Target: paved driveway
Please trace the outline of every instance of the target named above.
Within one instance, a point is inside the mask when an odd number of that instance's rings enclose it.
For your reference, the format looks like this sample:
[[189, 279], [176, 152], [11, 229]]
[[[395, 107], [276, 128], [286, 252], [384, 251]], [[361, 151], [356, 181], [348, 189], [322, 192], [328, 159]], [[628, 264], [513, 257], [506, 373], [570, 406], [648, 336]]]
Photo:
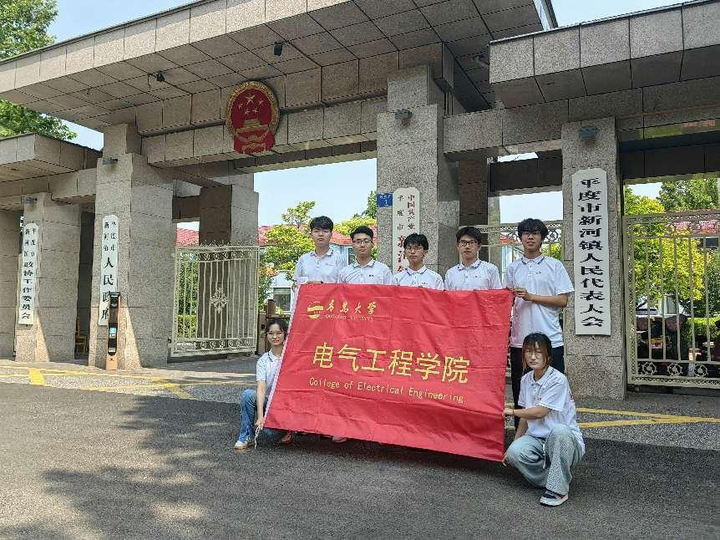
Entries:
[[[302, 437], [289, 447], [263, 446], [239, 455], [229, 450], [236, 434], [239, 410], [236, 404], [11, 384], [0, 385], [0, 537], [5, 538], [528, 538], [718, 538], [718, 452], [714, 450], [603, 440], [588, 432], [588, 454], [576, 472], [569, 502], [553, 510], [538, 505], [539, 491], [528, 487], [516, 473], [495, 463], [355, 441], [339, 446], [313, 436]], [[717, 430], [717, 424], [705, 424], [705, 430]]]

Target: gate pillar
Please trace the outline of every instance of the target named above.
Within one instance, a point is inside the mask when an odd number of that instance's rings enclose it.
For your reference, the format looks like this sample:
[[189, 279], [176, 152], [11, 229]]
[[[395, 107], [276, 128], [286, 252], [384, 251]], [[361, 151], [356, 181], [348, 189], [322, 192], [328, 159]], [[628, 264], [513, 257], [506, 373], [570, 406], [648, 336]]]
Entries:
[[16, 360], [20, 362], [47, 362], [51, 361], [68, 362], [74, 359], [79, 260], [81, 228], [81, 211], [80, 206], [53, 201], [50, 193], [38, 193], [30, 196], [24, 207], [24, 224], [36, 223], [38, 232], [34, 278], [34, 323], [30, 325], [16, 325], [17, 341]]
[[[454, 165], [445, 158], [443, 150], [443, 133], [444, 95], [435, 83], [429, 66], [419, 66], [394, 72], [388, 79], [388, 112], [379, 114], [377, 118], [377, 174], [378, 194], [392, 193], [399, 188], [413, 187], [419, 189], [419, 230], [402, 231], [403, 236], [413, 232], [425, 234], [430, 244], [429, 253], [425, 261], [427, 267], [443, 275], [449, 266], [457, 263], [457, 251], [455, 245], [455, 235], [459, 222], [459, 193]], [[391, 206], [380, 206], [378, 210], [379, 258], [396, 272], [398, 264], [393, 258], [393, 215]]]
[[148, 165], [145, 157], [134, 153], [138, 145], [133, 145], [132, 126], [123, 126], [122, 134], [107, 133], [104, 155], [117, 160], [99, 161], [97, 169], [97, 188], [96, 197], [89, 365], [104, 368], [107, 348], [107, 326], [99, 326], [100, 282], [104, 262], [102, 250], [103, 232], [103, 219], [109, 215], [117, 216], [118, 228], [117, 291], [121, 293], [119, 315], [118, 368], [126, 369], [166, 364], [168, 353], [168, 341], [172, 334], [174, 269], [173, 257], [176, 239], [176, 227], [172, 220], [173, 181], [169, 180], [157, 169]]
[[18, 290], [17, 286], [20, 222], [20, 212], [0, 210], [0, 358], [12, 358], [14, 346], [15, 324], [17, 309], [16, 305]]
[[[575, 334], [576, 323], [574, 308], [576, 298], [572, 294], [564, 314], [565, 363], [573, 392], [578, 396], [618, 399], [625, 398], [626, 378], [624, 355], [625, 326], [623, 316], [623, 299], [620, 220], [619, 213], [621, 182], [618, 171], [618, 159], [617, 140], [614, 117], [599, 119], [565, 124], [562, 129], [563, 189], [563, 214], [564, 262], [570, 276], [574, 276], [574, 257], [581, 255], [574, 252], [573, 232], [575, 225], [576, 205], [572, 195], [572, 175], [581, 170], [599, 168], [607, 172], [607, 189], [609, 260], [609, 275], [605, 282], [609, 282], [610, 300], [611, 336], [600, 335], [588, 336]], [[594, 140], [582, 140], [579, 131], [586, 126], [593, 126], [598, 129]]]

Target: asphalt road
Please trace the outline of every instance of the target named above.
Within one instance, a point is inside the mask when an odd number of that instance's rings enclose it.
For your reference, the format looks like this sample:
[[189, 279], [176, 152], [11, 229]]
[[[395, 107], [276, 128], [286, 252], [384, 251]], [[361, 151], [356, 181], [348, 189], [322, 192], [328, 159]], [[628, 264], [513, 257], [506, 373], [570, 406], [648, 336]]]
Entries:
[[576, 471], [569, 502], [553, 510], [537, 504], [541, 492], [526, 485], [518, 474], [495, 463], [356, 441], [339, 446], [319, 437], [300, 437], [289, 447], [264, 446], [238, 455], [230, 450], [237, 432], [239, 406], [234, 404], [3, 384], [0, 393], [0, 538], [15, 538], [473, 538], [720, 538], [718, 495], [720, 452], [588, 438], [588, 453]]

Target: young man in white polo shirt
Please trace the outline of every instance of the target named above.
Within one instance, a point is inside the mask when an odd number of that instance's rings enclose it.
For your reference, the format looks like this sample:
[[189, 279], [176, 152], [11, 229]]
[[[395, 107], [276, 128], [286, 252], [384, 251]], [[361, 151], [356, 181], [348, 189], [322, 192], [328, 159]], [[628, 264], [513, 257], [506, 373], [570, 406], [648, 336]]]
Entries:
[[539, 332], [548, 336], [552, 345], [553, 368], [564, 374], [564, 343], [559, 318], [561, 311], [568, 303], [568, 295], [574, 291], [570, 278], [563, 264], [558, 260], [541, 253], [542, 242], [549, 232], [542, 220], [528, 218], [519, 223], [518, 232], [524, 251], [523, 257], [510, 264], [505, 272], [505, 286], [514, 293], [515, 299], [510, 340], [511, 376], [514, 404], [517, 409], [520, 386], [520, 380], [523, 374], [521, 347], [525, 336], [532, 333]]
[[477, 290], [502, 289], [498, 268], [493, 264], [479, 260], [479, 253], [481, 246], [481, 233], [476, 227], [464, 227], [456, 232], [457, 248], [462, 262], [448, 269], [445, 276], [445, 290]]
[[294, 312], [295, 299], [300, 285], [308, 283], [312, 284], [323, 283], [337, 283], [340, 271], [346, 264], [340, 253], [330, 248], [330, 242], [334, 226], [332, 220], [325, 216], [320, 216], [313, 219], [310, 223], [310, 235], [315, 245], [314, 250], [304, 254], [299, 258], [292, 279], [293, 283], [292, 290], [293, 294], [292, 309]]
[[408, 268], [394, 275], [393, 282], [395, 285], [430, 288], [440, 290], [444, 290], [444, 284], [441, 276], [424, 265], [424, 261], [429, 249], [429, 244], [425, 235], [414, 233], [406, 237], [403, 244], [405, 252], [405, 256], [409, 264]]
[[384, 264], [372, 258], [371, 253], [374, 245], [373, 240], [374, 234], [372, 229], [366, 226], [358, 226], [350, 235], [357, 262], [355, 262], [344, 267], [339, 274], [339, 283], [353, 284], [383, 284], [388, 285], [392, 284], [393, 277], [389, 268]]

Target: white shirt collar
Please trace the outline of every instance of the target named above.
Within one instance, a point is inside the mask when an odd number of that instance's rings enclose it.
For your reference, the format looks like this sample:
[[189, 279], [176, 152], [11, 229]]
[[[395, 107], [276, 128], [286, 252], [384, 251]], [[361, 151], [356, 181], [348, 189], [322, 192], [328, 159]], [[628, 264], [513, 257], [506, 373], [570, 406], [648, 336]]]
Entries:
[[463, 263], [459, 263], [457, 267], [458, 270], [477, 269], [480, 265], [482, 261], [478, 258], [473, 263], [466, 267]]
[[410, 275], [419, 274], [423, 274], [427, 269], [427, 268], [424, 264], [419, 270], [415, 271], [410, 268], [411, 267], [406, 268], [407, 273]]
[[334, 253], [332, 248], [330, 248], [328, 252], [324, 255], [322, 257], [318, 257], [318, 256], [315, 250], [313, 250], [310, 252], [310, 256], [316, 258], [320, 258], [329, 257], [333, 256]]
[[548, 368], [541, 378], [539, 380], [535, 380], [534, 375], [535, 374], [531, 375], [531, 382], [533, 386], [538, 386], [542, 387], [549, 381], [551, 373], [555, 370], [552, 366], [548, 366]]
[[[367, 267], [373, 267], [375, 263], [375, 259], [373, 259], [371, 258], [369, 262], [364, 266], [362, 268]], [[353, 264], [353, 267], [356, 268], [361, 268], [361, 266], [360, 265], [356, 260]]]
[[523, 256], [521, 260], [522, 260], [523, 264], [527, 264], [533, 262], [537, 264], [539, 264], [543, 262], [545, 258], [545, 254], [540, 254], [539, 256], [533, 259], [530, 259]]
[[274, 355], [274, 353], [270, 350], [268, 350], [268, 356], [270, 360], [271, 361], [275, 361], [280, 359], [282, 357]]

